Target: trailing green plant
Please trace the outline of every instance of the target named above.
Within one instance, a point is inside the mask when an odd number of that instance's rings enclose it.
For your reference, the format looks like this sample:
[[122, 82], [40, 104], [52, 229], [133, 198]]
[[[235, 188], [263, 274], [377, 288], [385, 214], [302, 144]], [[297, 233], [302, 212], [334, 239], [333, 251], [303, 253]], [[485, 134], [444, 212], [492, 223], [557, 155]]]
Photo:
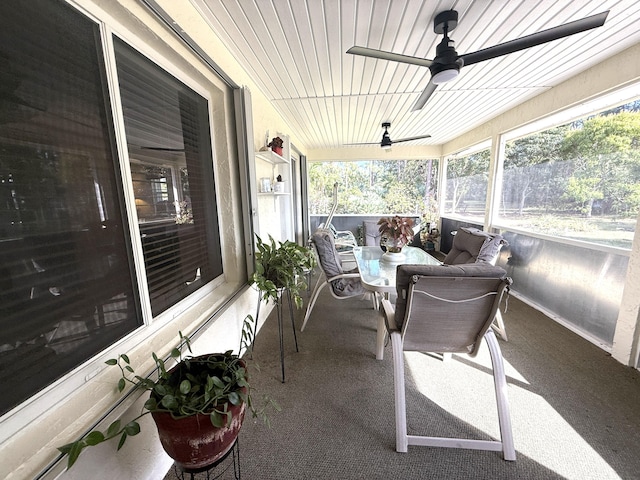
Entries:
[[179, 331], [180, 343], [170, 352], [170, 359], [178, 359], [177, 365], [167, 369], [167, 362], [151, 352], [156, 367], [150, 376], [144, 377], [136, 374], [127, 355], [122, 353], [115, 359], [109, 359], [105, 363], [111, 366], [117, 366], [122, 373], [117, 385], [118, 392], [123, 392], [129, 384], [133, 391], [140, 389], [149, 391], [150, 395], [143, 407], [143, 412], [129, 422], [123, 425], [120, 419], [113, 422], [105, 431], [95, 430], [75, 441], [57, 449], [68, 456], [68, 468], [72, 467], [83, 449], [119, 437], [118, 450], [122, 448], [128, 437], [137, 435], [140, 431], [139, 419], [145, 415], [156, 412], [168, 412], [175, 419], [201, 414], [209, 416], [212, 426], [221, 427], [229, 426], [233, 417], [228, 405], [240, 405], [244, 401], [254, 417], [260, 417], [268, 426], [269, 422], [266, 411], [269, 406], [279, 411], [280, 407], [265, 394], [261, 407], [254, 404], [245, 361], [240, 354], [250, 352], [256, 331], [256, 322], [250, 314], [243, 321], [239, 355], [230, 350], [225, 352], [195, 357], [182, 355], [184, 346], [192, 354], [190, 339]]
[[303, 301], [300, 293], [306, 289], [305, 273], [311, 270], [315, 265], [315, 256], [309, 248], [301, 246], [294, 242], [287, 240], [283, 242], [277, 242], [269, 235], [269, 242], [263, 242], [261, 238], [256, 235], [257, 240], [256, 247], [256, 269], [250, 280], [260, 290], [262, 300], [277, 302], [280, 290], [285, 288], [289, 290], [291, 297], [298, 308], [302, 307]]

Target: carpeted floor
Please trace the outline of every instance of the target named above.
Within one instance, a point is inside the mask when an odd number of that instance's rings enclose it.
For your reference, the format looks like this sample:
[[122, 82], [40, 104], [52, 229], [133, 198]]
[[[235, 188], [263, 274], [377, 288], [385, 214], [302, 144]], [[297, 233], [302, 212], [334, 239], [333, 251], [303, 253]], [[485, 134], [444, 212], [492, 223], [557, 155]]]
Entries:
[[[298, 332], [304, 311], [296, 311], [299, 352], [295, 351], [290, 321], [285, 317], [285, 355], [286, 383], [282, 383], [275, 311], [271, 315], [257, 337], [253, 361], [261, 368], [252, 375], [257, 394], [267, 393], [279, 403], [283, 411], [270, 413], [271, 427], [247, 416], [239, 438], [241, 476], [245, 479], [505, 479], [640, 479], [640, 371], [620, 365], [606, 353], [512, 297], [504, 317], [510, 341], [499, 341], [505, 358], [517, 458], [517, 462], [504, 462], [501, 453], [412, 446], [407, 454], [395, 453], [393, 378], [390, 345], [385, 350], [385, 360], [374, 359], [376, 314], [368, 300], [336, 300], [324, 291], [304, 332]], [[498, 427], [488, 349], [484, 346], [477, 358], [454, 355], [447, 363], [428, 354], [406, 354], [408, 427], [410, 433], [449, 436], [469, 436], [480, 439], [497, 437]], [[234, 478], [230, 469], [221, 478]], [[173, 469], [165, 480], [175, 480]]]

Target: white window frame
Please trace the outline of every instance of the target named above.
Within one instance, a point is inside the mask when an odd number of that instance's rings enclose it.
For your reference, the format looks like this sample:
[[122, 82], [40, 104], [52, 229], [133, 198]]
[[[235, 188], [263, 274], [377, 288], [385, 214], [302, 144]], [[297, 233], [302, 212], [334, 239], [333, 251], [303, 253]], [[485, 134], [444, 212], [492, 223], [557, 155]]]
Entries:
[[[138, 286], [137, 294], [141, 303], [143, 324], [123, 338], [79, 365], [61, 378], [50, 384], [8, 412], [0, 418], [0, 444], [8, 440], [26, 426], [37, 420], [43, 412], [62, 402], [107, 368], [105, 361], [123, 352], [131, 351], [175, 319], [200, 302], [227, 282], [229, 260], [222, 254], [223, 274], [155, 317], [152, 316], [141, 242], [126, 141], [122, 108], [118, 86], [113, 39], [114, 35], [133, 47], [137, 52], [146, 57], [207, 100], [214, 178], [217, 188], [219, 178], [215, 150], [213, 99], [206, 87], [184, 72], [160, 52], [150, 47], [143, 39], [126, 28], [111, 16], [94, 5], [78, 5], [77, 0], [65, 0], [69, 5], [99, 27], [113, 121], [117, 155], [120, 159], [121, 178], [125, 199], [125, 212], [130, 228], [131, 247]], [[210, 79], [214, 87], [224, 90], [231, 88], [221, 80], [218, 86]], [[221, 206], [220, 189], [216, 188], [215, 203]], [[225, 251], [224, 237], [220, 235], [221, 251]], [[219, 215], [220, 232], [223, 227], [223, 217]], [[225, 92], [225, 108], [231, 108], [227, 103], [228, 96]], [[233, 293], [225, 290], [224, 295]]]

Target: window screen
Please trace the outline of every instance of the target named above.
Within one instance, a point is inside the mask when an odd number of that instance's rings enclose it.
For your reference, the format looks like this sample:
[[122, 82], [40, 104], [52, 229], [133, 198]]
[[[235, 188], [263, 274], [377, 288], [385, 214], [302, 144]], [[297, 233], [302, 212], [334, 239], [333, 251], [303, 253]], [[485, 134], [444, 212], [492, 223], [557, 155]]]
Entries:
[[467, 218], [482, 224], [484, 220], [485, 207], [487, 195], [490, 152], [489, 148], [478, 152], [463, 156], [450, 158], [447, 163], [447, 174], [445, 190], [445, 206], [444, 213], [456, 215]]
[[222, 274], [222, 264], [218, 228], [210, 129], [207, 100], [176, 79], [118, 39], [114, 38], [117, 67], [138, 220], [153, 315], [157, 315], [208, 282]]
[[507, 227], [631, 250], [640, 206], [640, 101], [633, 101], [614, 108], [507, 142], [502, 185], [502, 193], [496, 221]]
[[47, 0], [20, 1], [6, 0], [0, 3], [0, 392], [0, 415], [142, 324], [131, 275], [126, 223], [122, 214], [122, 193], [115, 154], [98, 27], [62, 2]]

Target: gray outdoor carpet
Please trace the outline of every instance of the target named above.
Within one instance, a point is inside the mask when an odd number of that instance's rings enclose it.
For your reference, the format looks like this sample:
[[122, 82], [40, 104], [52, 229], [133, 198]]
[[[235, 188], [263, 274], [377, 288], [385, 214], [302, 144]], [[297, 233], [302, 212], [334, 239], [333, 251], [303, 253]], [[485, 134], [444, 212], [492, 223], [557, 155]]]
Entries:
[[[517, 462], [505, 462], [499, 452], [409, 446], [408, 453], [395, 453], [393, 374], [390, 345], [386, 347], [384, 361], [374, 359], [377, 314], [367, 299], [334, 300], [326, 291], [321, 296], [304, 332], [298, 332], [305, 311], [295, 311], [299, 349], [296, 353], [289, 317], [285, 315], [285, 383], [282, 384], [275, 309], [258, 335], [255, 351], [252, 378], [257, 397], [266, 392], [279, 403], [283, 411], [270, 413], [271, 428], [248, 415], [239, 437], [241, 477], [245, 479], [456, 479], [640, 479], [640, 371], [619, 364], [604, 352], [513, 297], [504, 315], [509, 341], [500, 343], [506, 362]], [[431, 354], [405, 353], [407, 380], [408, 433], [444, 436], [466, 436], [479, 439], [498, 438], [498, 424], [488, 350], [485, 344], [477, 358], [455, 355], [447, 363]], [[234, 478], [232, 468], [220, 478]], [[165, 479], [176, 479], [172, 469]]]

